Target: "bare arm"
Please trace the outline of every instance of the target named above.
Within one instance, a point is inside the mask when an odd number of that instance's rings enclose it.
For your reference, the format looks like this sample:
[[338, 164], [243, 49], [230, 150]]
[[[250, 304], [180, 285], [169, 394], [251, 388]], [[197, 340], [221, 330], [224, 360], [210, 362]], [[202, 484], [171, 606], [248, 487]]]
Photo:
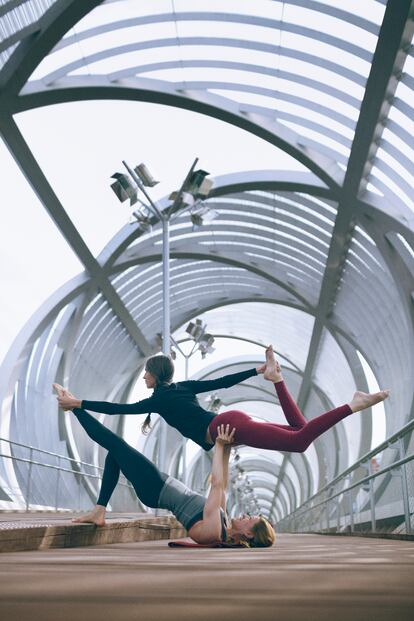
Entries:
[[221, 538], [221, 517], [220, 510], [227, 485], [228, 462], [230, 453], [230, 445], [233, 441], [235, 430], [234, 428], [230, 434], [228, 424], [226, 430], [223, 425], [218, 428], [218, 434], [215, 445], [215, 450], [213, 458], [211, 476], [211, 485], [209, 494], [205, 505], [203, 514], [202, 539], [206, 542], [219, 541]]
[[223, 476], [224, 482], [222, 490], [221, 507], [226, 514], [227, 486], [228, 488], [228, 470], [229, 462], [231, 451], [231, 445], [229, 444], [224, 446], [223, 465]]

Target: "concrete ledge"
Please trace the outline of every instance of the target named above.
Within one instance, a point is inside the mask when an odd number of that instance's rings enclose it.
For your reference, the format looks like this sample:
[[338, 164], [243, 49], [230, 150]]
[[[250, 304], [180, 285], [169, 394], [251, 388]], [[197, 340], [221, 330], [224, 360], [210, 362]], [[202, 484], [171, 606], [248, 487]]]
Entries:
[[50, 548], [62, 548], [119, 543], [127, 543], [153, 540], [182, 538], [186, 536], [186, 531], [174, 517], [166, 516], [158, 517], [146, 514], [117, 514], [107, 517], [105, 526], [99, 527], [92, 524], [75, 524], [71, 522], [71, 516], [62, 516], [58, 514], [44, 515], [18, 515], [0, 517], [0, 552], [11, 552], [29, 550], [40, 550]]

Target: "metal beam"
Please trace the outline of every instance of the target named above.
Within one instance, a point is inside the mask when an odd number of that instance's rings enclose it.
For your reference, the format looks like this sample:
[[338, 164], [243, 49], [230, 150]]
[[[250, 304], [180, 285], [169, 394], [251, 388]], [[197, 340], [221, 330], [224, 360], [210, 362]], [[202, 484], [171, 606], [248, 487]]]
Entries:
[[23, 39], [0, 71], [0, 91], [9, 99], [15, 98], [30, 76], [43, 59], [72, 26], [97, 6], [101, 4], [103, 0], [85, 0], [78, 2], [71, 0], [57, 0], [52, 6], [38, 21], [39, 33], [35, 33]]
[[[176, 47], [178, 42], [180, 47], [189, 46], [205, 46], [239, 48], [259, 52], [283, 56], [311, 64], [336, 73], [363, 87], [364, 80], [363, 76], [341, 64], [337, 63], [325, 58], [300, 50], [277, 45], [261, 41], [221, 37], [190, 36], [177, 39], [176, 37], [147, 40], [140, 40], [119, 46], [108, 48], [74, 60], [54, 70], [43, 78], [45, 85], [56, 81], [81, 68], [85, 65], [92, 65], [97, 62], [116, 56], [141, 51], [169, 47]], [[168, 68], [180, 68], [180, 61], [171, 61], [167, 63], [151, 63], [148, 67], [144, 65], [132, 66], [109, 75], [110, 81], [124, 79], [142, 72], [162, 70]], [[240, 69], [252, 71], [256, 69], [258, 73], [264, 73], [275, 76], [280, 72], [271, 68], [256, 67], [248, 64], [242, 64]], [[216, 61], [208, 60], [206, 61], [197, 61], [198, 66], [205, 66], [215, 68], [228, 68], [228, 63], [222, 60]], [[329, 89], [329, 85], [320, 83], [321, 90]], [[183, 67], [189, 66], [184, 62]]]
[[5, 4], [1, 6], [0, 7], [0, 17], [1, 17], [16, 8], [20, 5], [28, 1], [26, 0], [10, 0]]
[[[396, 77], [399, 73], [408, 51], [407, 44], [407, 36], [411, 43], [413, 23], [409, 16], [412, 12], [413, 0], [389, 0], [380, 31], [360, 111], [343, 186], [328, 256], [327, 264], [322, 282], [319, 300], [315, 315], [315, 321], [302, 382], [298, 397], [298, 405], [303, 411], [308, 399], [312, 382], [313, 371], [317, 361], [323, 330], [333, 310], [340, 280], [343, 272], [356, 221], [353, 204], [357, 199], [365, 177], [373, 164], [369, 162], [378, 146], [378, 140], [383, 128], [384, 116], [390, 105], [390, 101], [398, 83]], [[285, 472], [289, 456], [285, 456], [281, 468], [281, 473]]]
[[[109, 32], [119, 31], [123, 29], [172, 22], [204, 22], [224, 22], [234, 24], [244, 24], [277, 30], [281, 29], [285, 32], [302, 36], [327, 44], [363, 59], [367, 62], [371, 62], [371, 56], [368, 50], [351, 42], [327, 33], [283, 20], [272, 19], [256, 15], [217, 12], [213, 11], [186, 11], [176, 12], [170, 13], [159, 13], [151, 15], [136, 16], [100, 25], [66, 37], [57, 44], [55, 49], [58, 50], [71, 45], [78, 45], [80, 41]], [[346, 21], [353, 20], [353, 24], [368, 31], [373, 32], [372, 23], [340, 10], [334, 9], [333, 15], [338, 19], [342, 19]], [[325, 5], [320, 5], [320, 12], [324, 11]]]
[[322, 283], [320, 296], [302, 384], [298, 399], [299, 407], [304, 408], [308, 397], [312, 379], [313, 370], [316, 363], [323, 329], [327, 319], [333, 310], [338, 287], [343, 271], [355, 224], [355, 213], [352, 207], [360, 192], [365, 175], [372, 165], [370, 161], [376, 148], [379, 136], [383, 129], [384, 116], [389, 109], [390, 101], [397, 86], [397, 78], [408, 51], [407, 40], [411, 41], [414, 25], [411, 19], [413, 0], [389, 0], [385, 13], [363, 99], [344, 181], [326, 267]]
[[294, 131], [281, 123], [257, 114], [241, 112], [241, 104], [205, 91], [187, 91], [188, 84], [176, 84], [148, 78], [133, 78], [117, 83], [109, 83], [106, 76], [72, 76], [67, 78], [62, 78], [59, 82], [48, 87], [41, 81], [31, 82], [25, 88], [23, 93], [13, 103], [12, 112], [14, 113], [43, 106], [66, 102], [104, 99], [151, 102], [189, 110], [218, 119], [247, 131], [278, 147], [296, 159], [326, 184], [338, 197], [343, 181], [344, 173], [333, 158], [318, 152], [312, 147], [303, 145], [304, 140]]
[[140, 330], [100, 265], [92, 254], [61, 204], [12, 118], [2, 116], [0, 124], [0, 133], [22, 172], [63, 236], [102, 292], [114, 312], [118, 317], [133, 340], [145, 356], [152, 352], [152, 348]]

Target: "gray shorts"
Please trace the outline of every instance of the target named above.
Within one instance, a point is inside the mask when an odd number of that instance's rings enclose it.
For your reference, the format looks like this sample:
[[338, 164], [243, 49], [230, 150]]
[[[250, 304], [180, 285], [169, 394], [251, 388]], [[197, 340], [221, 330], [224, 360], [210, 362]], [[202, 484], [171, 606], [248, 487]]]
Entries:
[[159, 508], [170, 510], [181, 524], [186, 528], [193, 523], [194, 517], [203, 512], [206, 500], [206, 498], [192, 491], [184, 484], [173, 477], [169, 476], [166, 480], [159, 497], [158, 504]]

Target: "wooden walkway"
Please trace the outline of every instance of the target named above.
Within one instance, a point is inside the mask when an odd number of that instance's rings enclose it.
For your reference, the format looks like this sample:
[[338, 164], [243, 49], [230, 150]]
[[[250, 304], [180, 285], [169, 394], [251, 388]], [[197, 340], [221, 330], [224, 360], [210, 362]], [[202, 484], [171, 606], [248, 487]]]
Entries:
[[411, 621], [414, 617], [414, 542], [382, 539], [370, 539], [316, 535], [285, 535], [279, 535], [276, 546], [265, 549], [170, 549], [164, 540], [85, 547], [6, 553], [0, 554], [0, 617], [9, 621], [96, 621], [103, 619], [115, 621], [200, 621], [262, 621]]

